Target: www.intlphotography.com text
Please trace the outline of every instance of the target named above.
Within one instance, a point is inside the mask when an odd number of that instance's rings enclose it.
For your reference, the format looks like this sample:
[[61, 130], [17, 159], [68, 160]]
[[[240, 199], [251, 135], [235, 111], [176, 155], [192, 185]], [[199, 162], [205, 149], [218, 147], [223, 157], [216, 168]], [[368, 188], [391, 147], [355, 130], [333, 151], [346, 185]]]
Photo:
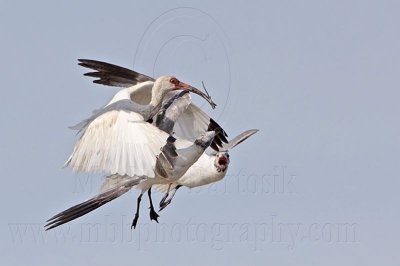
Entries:
[[112, 243], [129, 244], [139, 250], [146, 246], [169, 244], [174, 243], [178, 245], [184, 245], [188, 243], [195, 243], [206, 246], [214, 250], [222, 250], [234, 245], [241, 245], [250, 250], [264, 250], [270, 245], [277, 245], [292, 250], [303, 243], [333, 244], [346, 245], [359, 243], [359, 226], [356, 222], [338, 221], [299, 222], [283, 220], [276, 215], [270, 215], [268, 219], [259, 221], [217, 222], [203, 222], [190, 218], [183, 222], [167, 223], [139, 223], [135, 230], [130, 230], [131, 218], [126, 215], [116, 216], [106, 215], [97, 223], [81, 223], [73, 225], [65, 225], [46, 232], [41, 223], [9, 223], [9, 229], [15, 244], [35, 243], [40, 244], [59, 244]]
[[[286, 166], [274, 166], [267, 172], [260, 173], [247, 171], [242, 169], [235, 171], [228, 172], [224, 179], [218, 182], [188, 190], [192, 194], [201, 194], [205, 193], [216, 194], [241, 194], [264, 195], [294, 195], [298, 194], [296, 184], [299, 178], [297, 174], [295, 174]], [[98, 175], [80, 175], [76, 176], [72, 185], [72, 194], [83, 194], [92, 195], [98, 192], [105, 177]]]

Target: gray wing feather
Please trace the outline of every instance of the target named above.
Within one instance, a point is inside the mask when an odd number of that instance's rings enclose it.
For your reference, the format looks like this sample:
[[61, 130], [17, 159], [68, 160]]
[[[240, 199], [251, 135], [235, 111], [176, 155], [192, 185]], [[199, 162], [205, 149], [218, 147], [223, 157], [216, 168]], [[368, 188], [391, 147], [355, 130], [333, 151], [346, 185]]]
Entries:
[[103, 192], [96, 196], [82, 203], [76, 205], [66, 210], [59, 213], [47, 220], [48, 223], [45, 226], [47, 230], [57, 227], [63, 224], [78, 218], [92, 211], [113, 200], [128, 192], [131, 188], [139, 183], [141, 179], [139, 178], [134, 180], [130, 180], [116, 187]]
[[84, 59], [78, 59], [79, 65], [90, 69], [95, 70], [95, 72], [88, 72], [83, 75], [98, 78], [92, 82], [99, 84], [111, 86], [125, 87], [129, 87], [136, 84], [147, 81], [154, 81], [154, 78], [148, 76], [131, 70], [126, 68], [103, 62], [94, 60]]
[[178, 156], [174, 142], [177, 140], [173, 137], [171, 136], [167, 139], [167, 143], [162, 147], [161, 152], [158, 156], [156, 162], [155, 170], [156, 174], [162, 177], [167, 178], [168, 178], [169, 174], [168, 173], [172, 171], [173, 171], [175, 162]]
[[252, 130], [248, 130], [240, 134], [231, 140], [226, 144], [223, 145], [222, 151], [226, 151], [231, 149], [233, 148], [260, 130], [256, 129], [250, 129]]

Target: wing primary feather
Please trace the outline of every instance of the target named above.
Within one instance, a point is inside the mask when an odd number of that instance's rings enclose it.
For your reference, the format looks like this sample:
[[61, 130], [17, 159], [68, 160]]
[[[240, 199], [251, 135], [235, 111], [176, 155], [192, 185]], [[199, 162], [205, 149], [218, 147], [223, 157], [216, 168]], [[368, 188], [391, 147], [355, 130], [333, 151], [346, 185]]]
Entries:
[[245, 140], [259, 131], [258, 129], [250, 129], [252, 130], [248, 130], [240, 134], [234, 138], [226, 144], [223, 146], [223, 150], [229, 150], [233, 148], [244, 141]]
[[45, 226], [47, 230], [57, 227], [63, 224], [78, 218], [92, 211], [113, 200], [128, 192], [131, 188], [139, 183], [141, 179], [137, 179], [132, 181], [129, 183], [119, 187], [111, 189], [96, 196], [82, 203], [76, 205], [66, 210], [59, 213], [47, 220], [48, 223]]
[[152, 77], [133, 71], [132, 70], [115, 65], [95, 60], [83, 59], [78, 59], [80, 66], [94, 70], [97, 72], [90, 72], [83, 75], [98, 78], [100, 78], [92, 82], [103, 85], [114, 86], [129, 87], [138, 83], [149, 81], [155, 81]]
[[215, 142], [212, 142], [210, 145], [210, 147], [216, 151], [219, 151], [219, 149]]
[[226, 137], [228, 136], [227, 134], [217, 122], [211, 118], [210, 119], [210, 120], [207, 131], [216, 131], [216, 134], [210, 147], [216, 151], [219, 151], [219, 147], [223, 147], [223, 143], [228, 143], [228, 141]]

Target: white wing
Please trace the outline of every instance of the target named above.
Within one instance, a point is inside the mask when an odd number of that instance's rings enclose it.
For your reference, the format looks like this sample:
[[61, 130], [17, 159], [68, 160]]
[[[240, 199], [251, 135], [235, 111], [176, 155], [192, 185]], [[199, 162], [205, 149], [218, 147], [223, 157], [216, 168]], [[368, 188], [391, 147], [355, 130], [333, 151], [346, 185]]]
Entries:
[[[154, 82], [150, 81], [146, 81], [130, 87], [122, 89], [115, 94], [107, 104], [100, 108], [92, 111], [93, 115], [87, 119], [84, 120], [73, 126], [68, 127], [73, 130], [78, 130], [78, 133], [84, 130], [88, 125], [92, 121], [101, 114], [106, 112], [118, 105], [117, 109], [118, 108], [126, 108], [124, 109], [135, 111], [134, 106], [138, 108], [142, 105], [146, 105], [150, 102], [151, 96], [151, 92]], [[137, 92], [135, 95], [131, 92]], [[131, 98], [136, 95], [135, 99]]]
[[211, 146], [213, 149], [218, 150], [218, 146], [221, 147], [223, 142], [227, 143], [227, 135], [225, 131], [211, 118], [195, 104], [191, 103], [186, 109], [179, 117], [174, 127], [175, 134], [179, 137], [183, 137], [189, 140], [193, 141], [197, 136], [206, 131], [216, 130], [216, 129], [220, 128], [221, 132], [215, 137], [212, 145]]
[[150, 124], [144, 121], [142, 116], [129, 108], [133, 103], [129, 100], [123, 100], [108, 106], [85, 121], [83, 128], [84, 131], [80, 139], [77, 143], [70, 157], [65, 165], [72, 167], [75, 171], [95, 173], [100, 172], [104, 172], [108, 174], [114, 174], [134, 176], [143, 176], [154, 177], [154, 169], [156, 161], [156, 155], [160, 154], [160, 149], [165, 143], [169, 135]]

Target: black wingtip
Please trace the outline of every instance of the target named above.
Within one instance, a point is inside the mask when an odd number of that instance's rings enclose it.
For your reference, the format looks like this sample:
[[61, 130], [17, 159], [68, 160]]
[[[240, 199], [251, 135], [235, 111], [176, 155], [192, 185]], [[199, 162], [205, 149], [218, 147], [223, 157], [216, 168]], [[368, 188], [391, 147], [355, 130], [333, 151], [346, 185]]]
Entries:
[[83, 74], [86, 76], [95, 77], [100, 79], [95, 83], [109, 86], [128, 87], [142, 82], [149, 81], [154, 81], [154, 79], [150, 77], [132, 70], [112, 64], [100, 61], [88, 59], [78, 59], [78, 65], [91, 69], [96, 71]]
[[71, 221], [76, 219], [92, 211], [113, 200], [117, 198], [128, 191], [129, 191], [130, 187], [122, 186], [102, 193], [86, 201], [79, 204], [73, 206], [55, 215], [48, 220], [46, 226], [45, 224], [46, 231], [54, 228]]
[[169, 135], [168, 139], [167, 137], [167, 142], [170, 143], [174, 143], [176, 140], [176, 138], [171, 135]]

